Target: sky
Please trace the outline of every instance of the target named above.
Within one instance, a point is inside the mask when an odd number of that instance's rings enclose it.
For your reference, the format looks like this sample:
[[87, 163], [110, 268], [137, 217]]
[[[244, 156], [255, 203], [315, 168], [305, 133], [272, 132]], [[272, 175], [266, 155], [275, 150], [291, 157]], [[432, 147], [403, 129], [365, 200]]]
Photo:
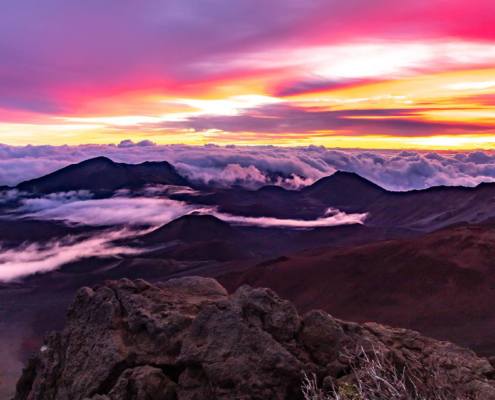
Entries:
[[317, 145], [348, 148], [413, 149], [483, 149], [495, 147], [495, 3], [491, 0], [345, 0], [149, 0], [141, 2], [126, 0], [17, 0], [2, 3], [0, 15], [0, 142], [9, 145], [64, 145], [118, 143], [126, 138], [136, 141], [149, 140], [159, 144], [280, 145], [296, 146]]

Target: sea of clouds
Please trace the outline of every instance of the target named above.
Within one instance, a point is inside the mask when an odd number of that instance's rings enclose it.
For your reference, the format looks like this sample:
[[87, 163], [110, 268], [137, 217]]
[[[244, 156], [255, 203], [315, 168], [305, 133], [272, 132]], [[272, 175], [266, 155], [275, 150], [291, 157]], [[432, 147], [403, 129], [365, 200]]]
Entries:
[[196, 146], [174, 145], [157, 145], [150, 141], [134, 142], [127, 140], [117, 145], [43, 146], [25, 146], [19, 147], [0, 145], [0, 185], [14, 185], [24, 180], [35, 178], [76, 162], [98, 156], [106, 156], [118, 162], [137, 163], [145, 161], [170, 161], [180, 173], [193, 181], [221, 186], [242, 185], [249, 188], [255, 188], [268, 184], [277, 184], [289, 188], [298, 188], [339, 170], [355, 172], [390, 190], [408, 190], [440, 185], [455, 185], [474, 186], [481, 182], [495, 180], [495, 153], [478, 151], [461, 152], [382, 151], [330, 149], [316, 146], [302, 147], [246, 146], [220, 146], [214, 145]]
[[[0, 145], [0, 185], [14, 185], [24, 180], [35, 178], [89, 158], [104, 155], [118, 162], [135, 163], [147, 161], [170, 161], [182, 175], [194, 182], [225, 187], [237, 185], [255, 189], [267, 184], [275, 184], [294, 189], [300, 188], [339, 170], [355, 172], [388, 189], [395, 190], [419, 189], [439, 185], [459, 185], [472, 186], [484, 181], [495, 181], [495, 153], [482, 151], [460, 152], [377, 151], [329, 149], [314, 146], [295, 148], [264, 146], [245, 147], [209, 145], [205, 146], [157, 145], [148, 141], [140, 142], [124, 141], [118, 145], [44, 146], [29, 146], [19, 147]], [[30, 274], [53, 270], [69, 262], [76, 261], [90, 254], [96, 256], [130, 255], [146, 250], [122, 246], [120, 239], [133, 238], [189, 213], [211, 214], [231, 224], [296, 229], [306, 229], [347, 224], [364, 223], [367, 214], [347, 214], [337, 210], [330, 210], [319, 218], [312, 220], [282, 219], [267, 217], [249, 217], [224, 213], [215, 208], [173, 200], [167, 197], [171, 193], [187, 190], [194, 194], [193, 189], [161, 186], [150, 186], [137, 193], [121, 189], [111, 198], [95, 198], [91, 192], [80, 191], [34, 196], [13, 189], [0, 192], [0, 206], [4, 205], [4, 218], [25, 218], [99, 227], [93, 235], [66, 237], [42, 243], [25, 243], [16, 248], [4, 247], [0, 241], [0, 281], [14, 280]]]

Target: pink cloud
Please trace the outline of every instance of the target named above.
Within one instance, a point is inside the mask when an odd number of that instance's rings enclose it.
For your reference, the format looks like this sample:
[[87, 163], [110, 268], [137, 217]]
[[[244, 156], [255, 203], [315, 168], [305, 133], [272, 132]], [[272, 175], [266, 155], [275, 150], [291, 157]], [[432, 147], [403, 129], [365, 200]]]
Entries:
[[248, 217], [223, 213], [212, 213], [218, 218], [232, 224], [253, 226], [257, 226], [266, 228], [270, 227], [296, 229], [309, 229], [342, 225], [363, 224], [367, 216], [367, 213], [353, 214], [348, 214], [336, 209], [329, 209], [323, 217], [312, 220], [290, 219], [285, 219], [269, 217]]
[[[201, 2], [185, 0], [134, 2], [124, 3], [114, 0], [104, 2], [93, 0], [82, 2], [21, 0], [4, 4], [0, 17], [0, 85], [2, 92], [0, 107], [46, 113], [78, 112], [84, 103], [96, 98], [137, 90], [151, 89], [176, 94], [190, 90], [196, 86], [234, 75], [234, 71], [222, 68], [233, 60], [245, 61], [246, 56], [252, 52], [269, 52], [275, 49], [302, 48], [315, 45], [380, 40], [397, 41], [449, 39], [488, 41], [495, 39], [495, 6], [491, 0], [475, 0], [468, 3], [460, 0], [410, 0], [399, 2], [388, 0], [353, 0], [342, 2], [287, 0], [252, 0]], [[243, 74], [253, 74], [264, 69], [263, 65], [256, 65], [240, 69]]]
[[25, 244], [18, 248], [4, 249], [0, 246], [0, 282], [11, 281], [36, 273], [42, 273], [54, 270], [64, 264], [85, 258], [89, 255], [97, 257], [137, 254], [143, 250], [119, 246], [112, 243], [116, 240], [138, 235], [135, 231], [122, 230], [120, 231], [110, 231], [94, 235], [88, 238], [74, 237], [70, 237], [42, 244], [36, 243]]
[[276, 184], [291, 188], [297, 188], [311, 183], [338, 170], [355, 172], [388, 189], [397, 190], [419, 189], [439, 185], [460, 185], [473, 186], [481, 182], [495, 180], [495, 154], [490, 151], [453, 152], [383, 151], [330, 149], [314, 146], [294, 148], [267, 146], [219, 146], [213, 145], [201, 146], [167, 145], [119, 147], [114, 145], [50, 146], [27, 146], [19, 147], [0, 145], [0, 185], [12, 185], [24, 180], [35, 178], [71, 164], [102, 155], [119, 162], [136, 163], [147, 161], [169, 161], [186, 177], [197, 183], [212, 183], [226, 187], [236, 183], [253, 190], [267, 184]]

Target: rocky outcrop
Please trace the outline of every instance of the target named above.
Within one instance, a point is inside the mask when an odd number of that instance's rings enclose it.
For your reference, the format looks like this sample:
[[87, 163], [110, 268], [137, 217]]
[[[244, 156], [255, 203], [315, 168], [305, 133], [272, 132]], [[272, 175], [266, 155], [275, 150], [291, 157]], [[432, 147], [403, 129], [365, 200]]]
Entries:
[[189, 277], [152, 285], [142, 280], [132, 281], [128, 280], [110, 281], [99, 287], [80, 289], [69, 311], [65, 330], [49, 337], [37, 356], [30, 361], [17, 386], [16, 400], [166, 400], [170, 399], [187, 400], [269, 400], [302, 399], [301, 384], [304, 373], [313, 377], [324, 387], [337, 387], [340, 382], [352, 382], [361, 354], [381, 354], [397, 369], [410, 372], [419, 391], [426, 393], [448, 390], [460, 398], [495, 399], [494, 370], [488, 361], [452, 344], [433, 340], [412, 331], [391, 328], [376, 324], [357, 324], [340, 321], [321, 311], [312, 311], [301, 317], [293, 305], [270, 290], [243, 286], [230, 296], [214, 279]]

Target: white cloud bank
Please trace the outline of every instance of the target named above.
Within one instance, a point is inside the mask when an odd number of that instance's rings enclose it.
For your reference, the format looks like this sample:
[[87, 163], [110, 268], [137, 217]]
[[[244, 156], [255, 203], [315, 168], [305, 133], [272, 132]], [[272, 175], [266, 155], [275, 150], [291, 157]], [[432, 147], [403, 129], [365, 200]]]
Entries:
[[31, 146], [17, 147], [0, 145], [0, 185], [14, 185], [24, 180], [34, 178], [71, 164], [93, 157], [104, 155], [118, 162], [168, 161], [175, 165], [180, 173], [194, 181], [227, 186], [237, 184], [252, 188], [275, 183], [292, 189], [309, 184], [338, 170], [355, 172], [388, 189], [399, 190], [419, 189], [439, 185], [459, 185], [472, 186], [484, 181], [495, 181], [495, 152], [439, 152], [336, 150], [313, 146], [301, 148], [291, 148], [267, 146], [251, 146], [247, 147], [233, 146], [216, 146], [154, 145], [149, 141], [137, 143], [126, 141], [121, 145], [41, 146]]
[[106, 199], [77, 199], [73, 201], [56, 203], [51, 199], [47, 201], [43, 198], [22, 200], [24, 204], [18, 211], [27, 212], [21, 216], [35, 219], [64, 221], [69, 223], [95, 226], [118, 225], [150, 225], [159, 226], [199, 208], [182, 202], [161, 198], [129, 197], [114, 197]]
[[[336, 209], [330, 209], [320, 218], [312, 220], [283, 219], [264, 217], [248, 217], [223, 213], [214, 208], [190, 204], [165, 198], [145, 197], [123, 197], [123, 193], [116, 197], [104, 199], [93, 199], [89, 192], [76, 192], [58, 193], [36, 198], [22, 198], [22, 194], [18, 193], [20, 205], [10, 217], [15, 218], [32, 218], [42, 220], [55, 220], [73, 224], [95, 226], [114, 226], [109, 231], [97, 233], [89, 237], [71, 236], [45, 243], [26, 243], [15, 248], [3, 248], [0, 241], [0, 281], [12, 281], [36, 273], [41, 273], [54, 270], [65, 264], [83, 259], [89, 255], [93, 257], [137, 254], [147, 250], [114, 244], [116, 240], [136, 237], [154, 229], [184, 215], [194, 212], [213, 215], [222, 220], [235, 225], [245, 225], [263, 227], [274, 227], [292, 229], [307, 229], [349, 224], [361, 224], [365, 219], [367, 214], [347, 214]], [[135, 226], [152, 226], [146, 230]], [[155, 193], [150, 188], [147, 193]]]
[[[92, 199], [88, 192], [81, 191], [79, 192], [56, 193], [37, 198], [25, 198], [20, 200], [21, 206], [15, 210], [15, 217], [20, 218], [28, 218], [40, 220], [50, 220], [61, 221], [72, 224], [96, 226], [160, 226], [166, 224], [179, 217], [192, 213], [209, 214], [234, 225], [249, 225], [263, 227], [273, 227], [301, 229], [363, 223], [367, 214], [348, 214], [337, 209], [328, 209], [324, 216], [313, 220], [283, 219], [268, 217], [249, 217], [219, 212], [216, 208], [192, 204], [161, 197], [124, 197], [122, 192], [116, 197], [101, 199]], [[152, 189], [148, 188], [145, 193], [155, 193]]]
[[324, 217], [312, 220], [290, 219], [284, 219], [269, 217], [248, 217], [235, 215], [224, 213], [212, 213], [218, 218], [226, 222], [236, 225], [248, 225], [268, 228], [269, 227], [296, 229], [307, 229], [354, 224], [363, 224], [367, 216], [367, 213], [357, 214], [348, 214], [336, 209], [329, 209]]
[[62, 240], [58, 240], [43, 244], [35, 243], [25, 244], [19, 247], [11, 249], [3, 249], [0, 245], [0, 281], [8, 282], [14, 280], [36, 273], [48, 272], [54, 270], [67, 263], [77, 261], [90, 255], [95, 257], [100, 256], [114, 256], [128, 254], [138, 254], [141, 250], [116, 245], [112, 242], [116, 240], [136, 236], [139, 232], [126, 230], [118, 230], [97, 234], [89, 238], [69, 237]]

